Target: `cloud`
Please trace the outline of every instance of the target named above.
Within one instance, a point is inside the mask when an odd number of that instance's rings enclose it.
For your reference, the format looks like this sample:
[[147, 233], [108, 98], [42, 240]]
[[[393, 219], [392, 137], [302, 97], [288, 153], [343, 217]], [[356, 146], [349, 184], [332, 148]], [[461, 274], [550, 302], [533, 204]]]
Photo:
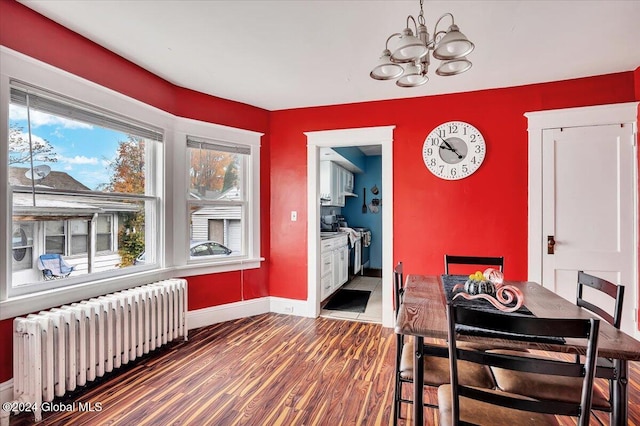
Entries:
[[[54, 126], [58, 126], [69, 129], [76, 129], [80, 128], [91, 129], [94, 127], [89, 124], [61, 117], [53, 115], [32, 109], [30, 112], [30, 118], [31, 126], [35, 128], [36, 127], [48, 125]], [[9, 111], [9, 116], [10, 120], [27, 120], [27, 109], [21, 106], [10, 104]]]
[[70, 164], [89, 165], [95, 165], [99, 163], [98, 158], [94, 157], [77, 156], [71, 157], [67, 157], [59, 155], [58, 154], [57, 158], [59, 162], [64, 163]]

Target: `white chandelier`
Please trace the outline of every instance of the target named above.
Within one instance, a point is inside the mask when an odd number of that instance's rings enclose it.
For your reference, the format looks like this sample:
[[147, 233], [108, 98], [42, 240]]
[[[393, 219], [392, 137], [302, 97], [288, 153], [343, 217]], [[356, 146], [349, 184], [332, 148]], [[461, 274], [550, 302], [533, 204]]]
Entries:
[[[466, 57], [475, 47], [458, 28], [455, 24], [453, 15], [449, 13], [443, 14], [435, 24], [433, 37], [431, 38], [428, 33], [423, 12], [423, 0], [420, 0], [420, 12], [417, 23], [411, 14], [407, 18], [407, 24], [402, 33], [394, 33], [387, 38], [384, 50], [375, 68], [371, 71], [370, 76], [377, 80], [388, 80], [397, 79], [396, 84], [401, 87], [416, 87], [424, 84], [429, 80], [427, 75], [430, 62], [430, 53], [432, 50], [433, 57], [442, 61], [436, 70], [436, 74], [443, 76], [450, 76], [462, 73], [470, 69], [472, 64]], [[447, 31], [438, 31], [438, 25], [447, 16], [451, 18], [451, 24]], [[389, 42], [397, 36], [399, 39], [392, 53], [389, 49]], [[416, 37], [409, 25], [411, 19], [416, 30]]]

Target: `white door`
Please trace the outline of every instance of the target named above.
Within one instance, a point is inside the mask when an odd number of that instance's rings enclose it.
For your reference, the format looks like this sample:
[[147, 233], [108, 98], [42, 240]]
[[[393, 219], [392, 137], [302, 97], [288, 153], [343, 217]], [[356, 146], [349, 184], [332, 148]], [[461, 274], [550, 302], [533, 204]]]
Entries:
[[[626, 284], [625, 305], [621, 328], [633, 336], [636, 329], [634, 322], [635, 295], [634, 264], [636, 258], [634, 216], [634, 140], [633, 125], [629, 123], [619, 124], [546, 129], [542, 133], [542, 284], [572, 302], [576, 299], [577, 271], [581, 270], [619, 284]], [[605, 308], [612, 309], [602, 299]]]

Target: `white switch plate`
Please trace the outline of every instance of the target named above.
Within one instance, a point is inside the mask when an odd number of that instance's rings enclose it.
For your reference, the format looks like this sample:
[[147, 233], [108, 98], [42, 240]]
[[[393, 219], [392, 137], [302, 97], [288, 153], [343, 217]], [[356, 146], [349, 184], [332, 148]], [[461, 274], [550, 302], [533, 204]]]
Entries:
[[291, 211], [291, 221], [297, 221], [297, 211]]

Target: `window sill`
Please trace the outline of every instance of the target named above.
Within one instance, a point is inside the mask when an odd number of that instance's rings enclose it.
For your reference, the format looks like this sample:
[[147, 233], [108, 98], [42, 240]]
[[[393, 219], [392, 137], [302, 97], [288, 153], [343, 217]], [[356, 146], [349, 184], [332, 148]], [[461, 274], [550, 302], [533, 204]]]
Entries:
[[259, 268], [265, 259], [261, 258], [249, 259], [233, 259], [224, 262], [193, 264], [163, 269], [155, 269], [118, 277], [98, 280], [86, 283], [13, 297], [4, 301], [0, 301], [0, 320], [12, 318], [91, 298], [118, 291], [170, 278], [193, 276], [224, 272]]
[[174, 267], [173, 270], [178, 272], [179, 277], [194, 276], [213, 273], [216, 273], [234, 271], [260, 268], [261, 264], [266, 259], [262, 258], [239, 258], [213, 262], [194, 262], [186, 265]]

